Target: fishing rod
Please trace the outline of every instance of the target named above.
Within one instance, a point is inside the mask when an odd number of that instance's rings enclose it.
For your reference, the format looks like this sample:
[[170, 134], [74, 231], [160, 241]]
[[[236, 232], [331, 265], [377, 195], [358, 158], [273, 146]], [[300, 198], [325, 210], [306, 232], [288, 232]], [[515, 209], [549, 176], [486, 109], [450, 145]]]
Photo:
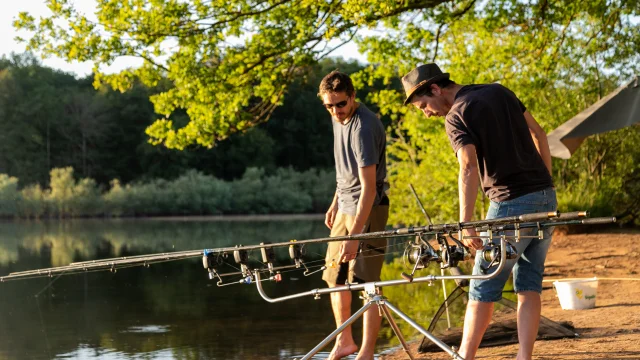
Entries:
[[[248, 263], [248, 252], [252, 250], [261, 250], [264, 263], [272, 264], [275, 257], [272, 249], [282, 247], [289, 247], [290, 256], [295, 263], [296, 268], [304, 267], [302, 248], [307, 244], [324, 243], [335, 241], [355, 240], [365, 241], [383, 238], [405, 237], [411, 235], [434, 235], [455, 232], [459, 232], [459, 240], [469, 237], [461, 235], [462, 229], [474, 229], [481, 231], [494, 228], [504, 230], [544, 227], [560, 225], [572, 225], [592, 223], [607, 223], [614, 222], [616, 218], [597, 218], [578, 220], [589, 215], [586, 211], [580, 212], [562, 213], [555, 211], [550, 212], [535, 213], [485, 220], [444, 224], [435, 224], [422, 226], [401, 228], [363, 234], [290, 241], [277, 243], [262, 243], [257, 245], [226, 247], [198, 250], [159, 253], [155, 254], [121, 257], [72, 263], [66, 266], [55, 267], [16, 272], [0, 277], [0, 282], [23, 279], [73, 274], [92, 271], [109, 271], [114, 272], [118, 269], [135, 266], [150, 266], [151, 264], [199, 257], [203, 257], [203, 265], [209, 270], [211, 279], [219, 277], [218, 268], [229, 255], [233, 254], [235, 262], [241, 266], [241, 273], [248, 276], [251, 272]], [[275, 268], [263, 270], [273, 272]]]

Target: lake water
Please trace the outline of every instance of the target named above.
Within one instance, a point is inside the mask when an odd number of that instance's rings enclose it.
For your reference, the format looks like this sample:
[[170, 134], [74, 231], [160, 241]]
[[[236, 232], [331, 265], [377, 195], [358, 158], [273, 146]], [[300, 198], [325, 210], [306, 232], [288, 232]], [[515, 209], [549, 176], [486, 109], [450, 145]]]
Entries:
[[[318, 300], [307, 297], [274, 304], [267, 303], [259, 295], [254, 285], [233, 285], [219, 288], [209, 279], [198, 258], [108, 272], [95, 272], [60, 277], [13, 281], [0, 283], [0, 359], [288, 359], [305, 354], [333, 330], [335, 325], [327, 295]], [[271, 219], [235, 220], [133, 220], [87, 220], [24, 222], [7, 222], [0, 224], [0, 276], [16, 271], [64, 265], [77, 261], [171, 251], [190, 250], [314, 238], [328, 236], [328, 230], [320, 219], [278, 220]], [[426, 328], [442, 299], [440, 286], [411, 285], [385, 288], [385, 296]], [[272, 298], [325, 286], [319, 273], [305, 278], [300, 271], [288, 271], [281, 283], [265, 283], [265, 289]], [[378, 345], [379, 352], [397, 345], [397, 341], [384, 321]], [[322, 260], [326, 245], [321, 244], [307, 248], [307, 261]], [[401, 269], [398, 261], [384, 265], [383, 278], [399, 278]], [[286, 249], [277, 252], [278, 266], [291, 264]], [[398, 245], [386, 256], [390, 261], [400, 256], [403, 247]], [[413, 337], [417, 334], [397, 319], [406, 337]], [[453, 308], [456, 324], [461, 321], [461, 309]], [[225, 271], [235, 271], [235, 265], [231, 256]], [[361, 334], [359, 321], [354, 330], [357, 343]], [[225, 281], [232, 282], [240, 277], [224, 277]], [[251, 258], [260, 259], [259, 250]], [[357, 300], [354, 310], [362, 305]], [[448, 284], [449, 292], [454, 284]]]

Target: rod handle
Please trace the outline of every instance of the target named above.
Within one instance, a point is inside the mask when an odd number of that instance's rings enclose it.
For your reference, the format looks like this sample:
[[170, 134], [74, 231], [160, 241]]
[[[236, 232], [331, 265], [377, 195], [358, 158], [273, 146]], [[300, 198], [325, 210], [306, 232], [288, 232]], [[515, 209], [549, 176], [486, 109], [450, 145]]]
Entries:
[[549, 220], [549, 219], [556, 218], [560, 215], [558, 211], [551, 211], [549, 212], [543, 212], [537, 213], [525, 214], [518, 216], [518, 220], [522, 222], [533, 222]]
[[410, 275], [405, 273], [406, 272], [402, 272], [401, 275], [402, 278], [410, 282], [413, 282], [413, 276]]
[[587, 225], [606, 224], [615, 223], [616, 221], [616, 217], [601, 217], [597, 218], [593, 218], [587, 219], [582, 220], [582, 224]]

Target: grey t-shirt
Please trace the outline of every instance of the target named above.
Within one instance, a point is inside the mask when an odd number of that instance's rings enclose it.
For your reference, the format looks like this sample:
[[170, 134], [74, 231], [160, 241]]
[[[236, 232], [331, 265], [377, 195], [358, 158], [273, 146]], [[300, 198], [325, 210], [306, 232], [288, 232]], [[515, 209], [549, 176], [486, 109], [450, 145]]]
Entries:
[[376, 164], [376, 196], [373, 206], [378, 205], [389, 186], [385, 179], [386, 175], [386, 137], [383, 124], [378, 117], [363, 104], [360, 104], [346, 125], [333, 120], [334, 146], [334, 154], [336, 169], [336, 174], [338, 201], [338, 207], [341, 212], [350, 215], [356, 215], [357, 205], [361, 191], [361, 185], [358, 174], [359, 168]]

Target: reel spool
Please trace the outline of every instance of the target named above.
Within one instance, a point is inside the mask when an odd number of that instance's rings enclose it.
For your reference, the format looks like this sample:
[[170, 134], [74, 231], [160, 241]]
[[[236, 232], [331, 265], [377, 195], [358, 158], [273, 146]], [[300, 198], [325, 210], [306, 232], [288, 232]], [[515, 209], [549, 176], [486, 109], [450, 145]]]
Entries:
[[404, 272], [401, 273], [401, 277], [409, 281], [413, 281], [413, 276], [417, 270], [426, 268], [432, 261], [437, 262], [441, 261], [440, 255], [435, 250], [427, 241], [422, 238], [422, 235], [418, 235], [415, 242], [410, 244], [407, 247], [403, 255], [403, 259], [406, 267], [406, 263], [412, 264], [413, 267], [410, 275]]
[[[500, 264], [500, 246], [493, 244], [484, 247], [481, 251], [481, 256], [484, 261], [489, 263], [486, 267], [483, 265], [480, 266], [480, 269], [483, 274], [487, 273], [489, 269]], [[519, 256], [516, 249], [509, 241], [505, 241], [506, 251], [506, 259], [509, 260], [515, 259]]]
[[449, 239], [453, 241], [456, 245], [449, 245], [449, 244], [445, 236], [443, 235], [438, 236], [438, 241], [441, 247], [441, 252], [442, 268], [452, 268], [456, 267], [460, 261], [466, 261], [471, 259], [472, 255], [468, 248], [462, 244], [459, 240], [455, 238], [449, 233], [448, 235]]
[[[441, 253], [442, 262], [448, 265], [446, 267], [456, 267], [459, 262], [464, 261], [470, 260], [472, 257], [470, 251], [465, 246], [455, 245], [450, 245], [447, 251], [443, 249]], [[499, 253], [499, 247], [498, 249], [498, 255]]]
[[405, 261], [414, 266], [414, 270], [423, 269], [428, 266], [430, 261], [439, 261], [440, 258], [436, 251], [425, 241], [421, 237], [416, 237], [416, 242], [408, 245], [404, 252], [403, 257]]

